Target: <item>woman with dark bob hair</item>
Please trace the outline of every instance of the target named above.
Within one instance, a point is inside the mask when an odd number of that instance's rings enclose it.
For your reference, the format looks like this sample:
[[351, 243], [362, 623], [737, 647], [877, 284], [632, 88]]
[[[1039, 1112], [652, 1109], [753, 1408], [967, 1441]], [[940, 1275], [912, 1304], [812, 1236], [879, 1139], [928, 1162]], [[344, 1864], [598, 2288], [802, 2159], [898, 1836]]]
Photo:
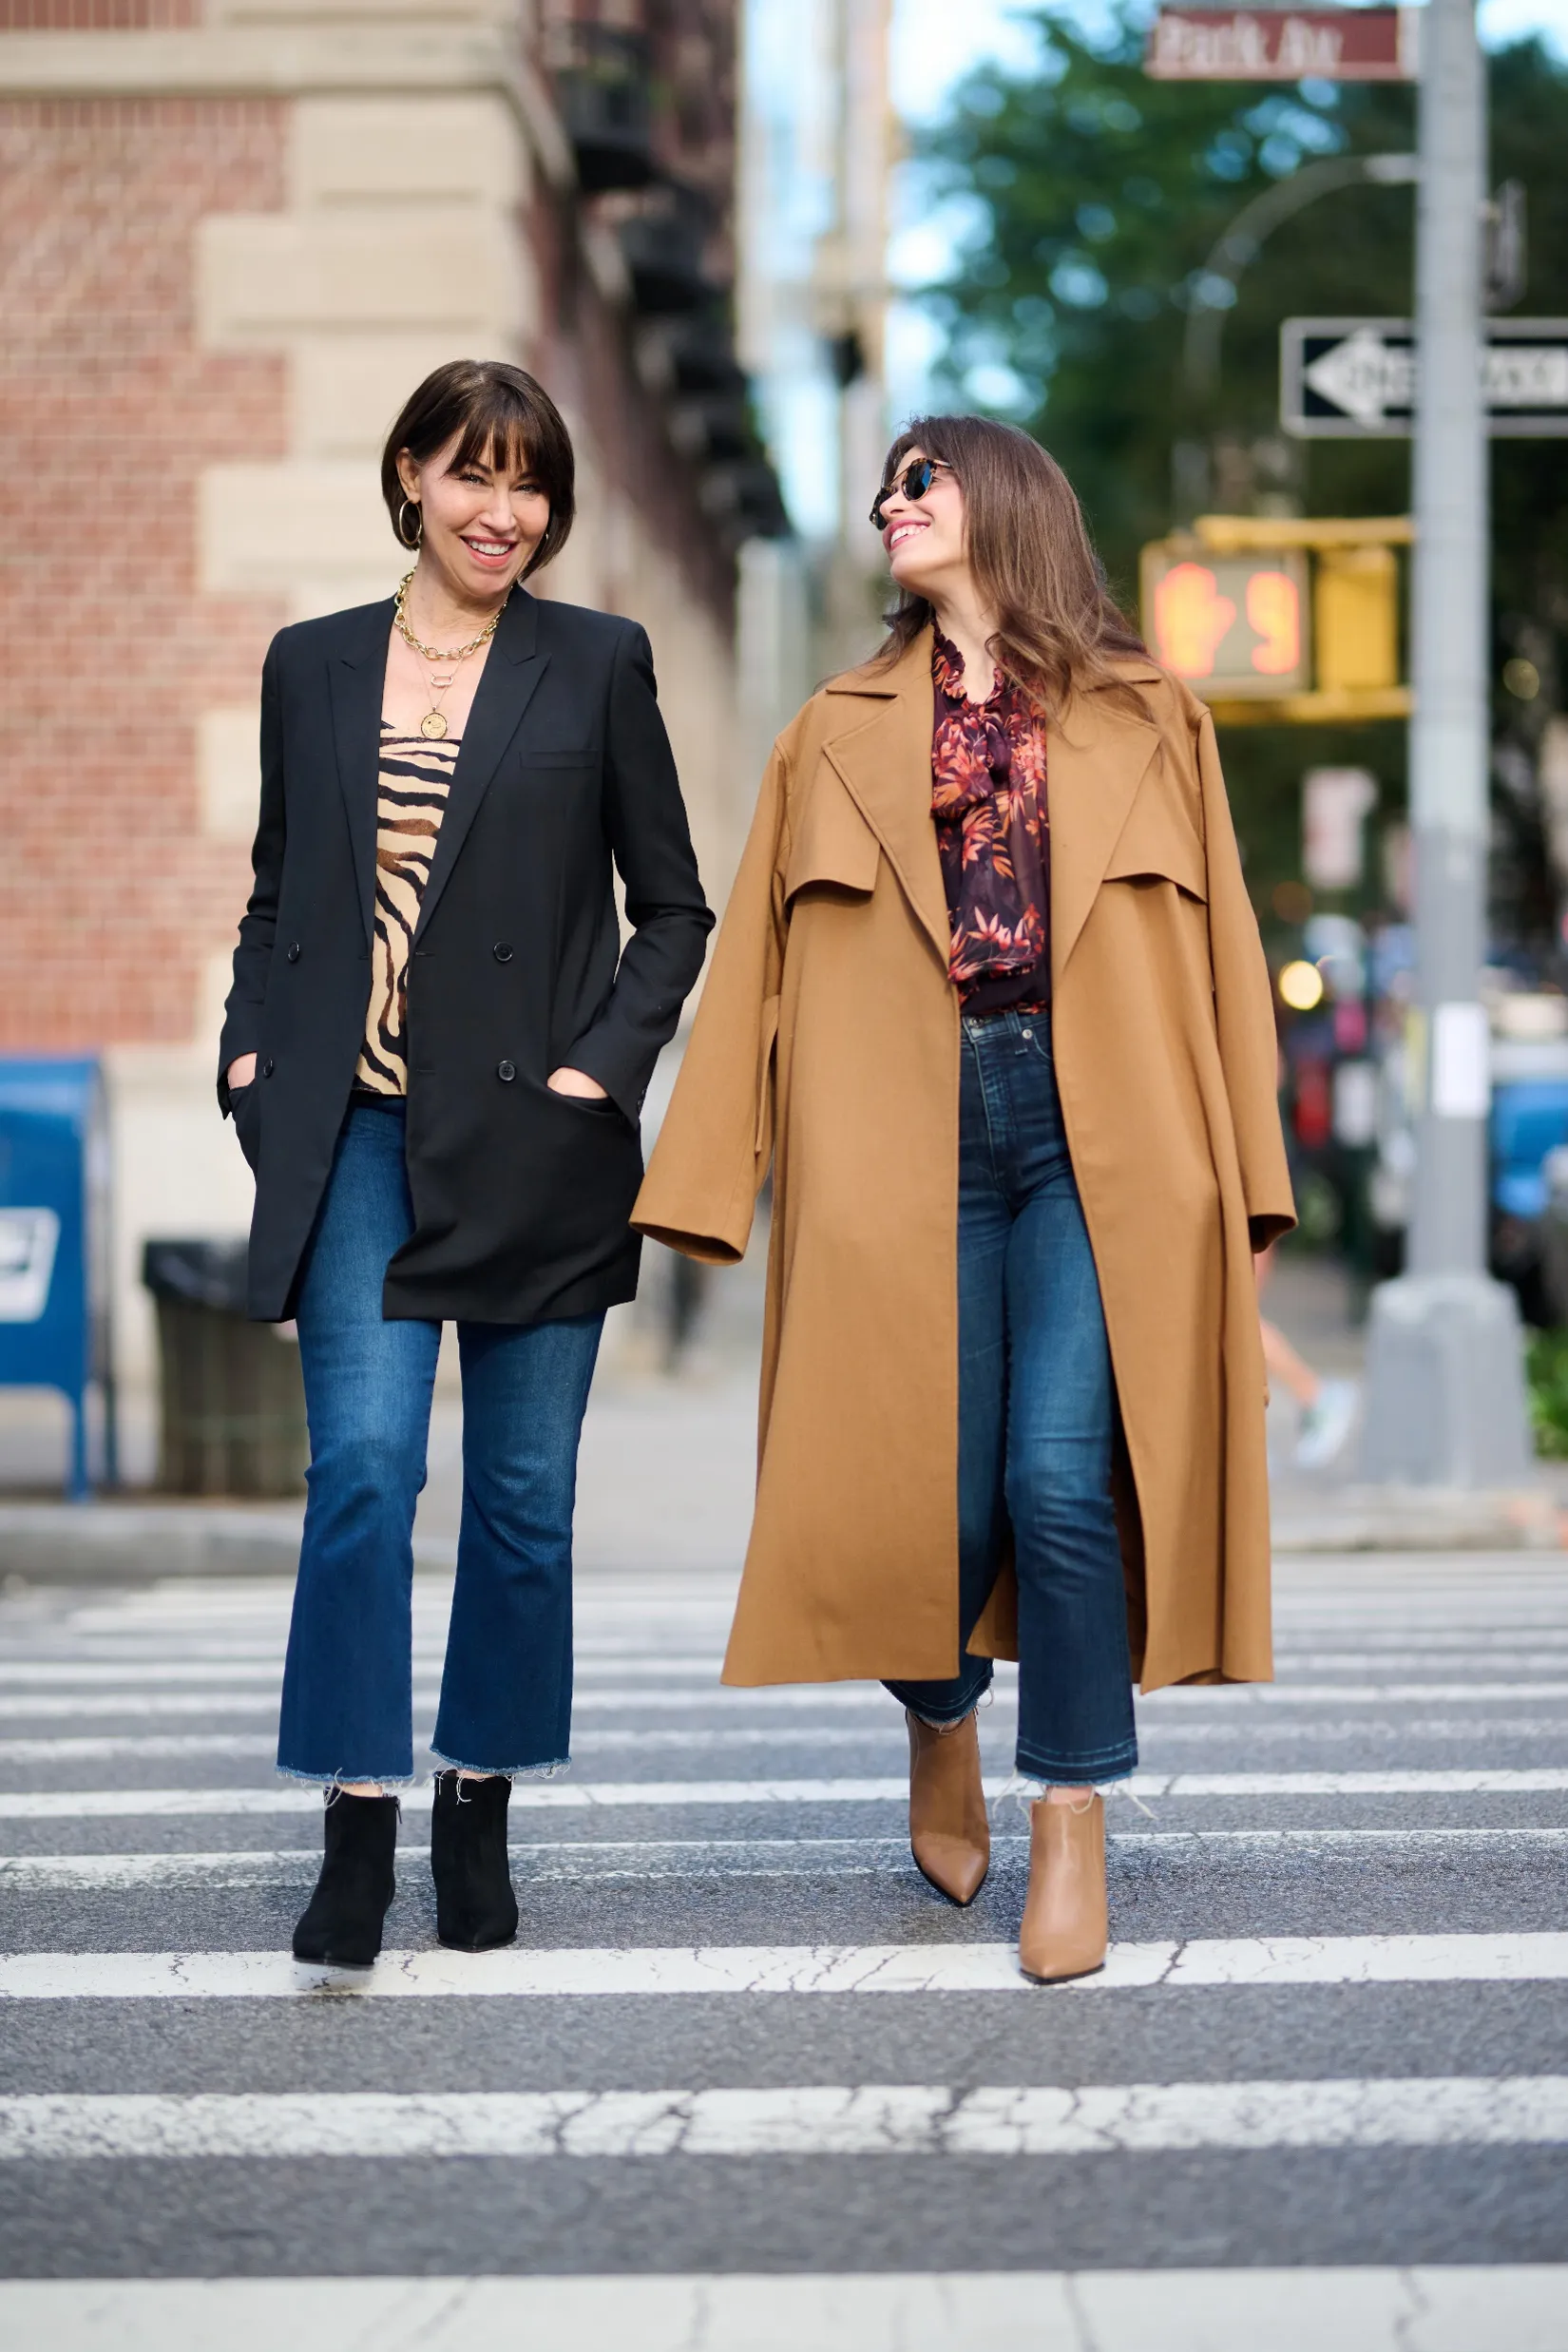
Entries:
[[[412, 393], [386, 442], [381, 483], [392, 528], [413, 562], [393, 599], [285, 628], [273, 641], [261, 675], [261, 809], [220, 1054], [219, 1096], [258, 1179], [248, 1273], [252, 1317], [296, 1318], [311, 1438], [308, 1501], [280, 1709], [279, 1769], [325, 1788], [325, 1862], [293, 1942], [298, 1960], [363, 1966], [376, 1959], [392, 1893], [399, 1784], [411, 1778], [411, 1539], [443, 1320], [457, 1322], [464, 1400], [464, 1494], [456, 1575], [433, 1750], [439, 1760], [430, 1844], [440, 1941], [468, 1951], [510, 1941], [519, 1922], [506, 1849], [510, 1776], [554, 1770], [568, 1755], [571, 1689], [571, 1533], [579, 1436], [605, 1310], [635, 1295], [640, 1246], [627, 1222], [641, 1173], [638, 1119], [651, 1072], [699, 969], [710, 927], [642, 629], [628, 620], [533, 598], [523, 585], [562, 549], [573, 522], [574, 452], [560, 412], [535, 379], [509, 364], [451, 362]], [[621, 949], [611, 870], [621, 873], [631, 937]]]
[[1019, 1659], [1016, 1770], [1037, 1788], [1020, 1954], [1025, 1975], [1059, 1981], [1102, 1966], [1108, 1936], [1102, 1788], [1129, 1777], [1138, 1757], [1131, 1688], [1271, 1674], [1264, 1384], [1252, 1255], [1294, 1222], [1276, 1108], [1272, 997], [1206, 710], [1155, 663], [1111, 600], [1061, 468], [1024, 432], [979, 418], [922, 418], [892, 445], [871, 510], [898, 593], [880, 655], [816, 694], [777, 742], [689, 1048], [633, 1222], [700, 1259], [736, 1258], [772, 1158], [775, 1174], [757, 1507], [725, 1673], [735, 1683], [879, 1677], [907, 1711], [913, 1860], [936, 1890], [966, 1906], [986, 1878], [990, 1845], [975, 1718], [998, 1655]]

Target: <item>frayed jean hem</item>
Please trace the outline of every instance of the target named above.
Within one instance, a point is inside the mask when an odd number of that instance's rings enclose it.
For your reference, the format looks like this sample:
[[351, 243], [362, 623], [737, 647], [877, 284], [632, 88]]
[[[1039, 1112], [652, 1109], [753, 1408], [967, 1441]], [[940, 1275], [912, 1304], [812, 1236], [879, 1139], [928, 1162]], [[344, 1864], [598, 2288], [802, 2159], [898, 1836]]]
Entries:
[[353, 1784], [374, 1782], [384, 1789], [391, 1790], [413, 1787], [416, 1777], [412, 1772], [388, 1773], [371, 1770], [354, 1771], [343, 1769], [329, 1773], [314, 1772], [288, 1766], [279, 1761], [275, 1768], [277, 1776], [330, 1790]]
[[1015, 1776], [1053, 1787], [1104, 1788], [1133, 1778], [1138, 1763], [1136, 1750], [1129, 1756], [1125, 1751], [1101, 1758], [1042, 1759], [1026, 1753], [1020, 1748], [1015, 1756]]
[[915, 1705], [898, 1685], [884, 1684], [894, 1700], [925, 1726], [941, 1731], [950, 1730], [967, 1719], [988, 1695], [992, 1686], [988, 1678], [966, 1697], [953, 1711], [938, 1714], [927, 1711], [926, 1708]]
[[927, 1714], [912, 1707], [908, 1707], [907, 1711], [925, 1727], [943, 1731], [948, 1731], [959, 1727], [977, 1711], [979, 1703], [978, 1699], [955, 1714], [937, 1717]]
[[485, 1777], [503, 1777], [512, 1781], [520, 1779], [553, 1779], [570, 1768], [570, 1755], [550, 1761], [507, 1767], [476, 1764], [464, 1759], [449, 1756], [432, 1748], [430, 1751], [437, 1764], [437, 1778], [441, 1771], [453, 1769]]

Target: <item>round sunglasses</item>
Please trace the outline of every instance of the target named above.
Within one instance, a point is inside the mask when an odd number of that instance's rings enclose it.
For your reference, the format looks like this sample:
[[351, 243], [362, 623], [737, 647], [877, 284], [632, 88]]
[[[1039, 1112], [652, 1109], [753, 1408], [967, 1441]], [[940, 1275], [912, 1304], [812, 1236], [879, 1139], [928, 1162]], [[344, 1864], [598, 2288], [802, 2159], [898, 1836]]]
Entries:
[[923, 458], [909, 462], [903, 473], [883, 485], [870, 511], [870, 520], [878, 532], [884, 528], [884, 507], [886, 500], [896, 492], [910, 503], [918, 502], [928, 493], [936, 469], [952, 470], [945, 461]]

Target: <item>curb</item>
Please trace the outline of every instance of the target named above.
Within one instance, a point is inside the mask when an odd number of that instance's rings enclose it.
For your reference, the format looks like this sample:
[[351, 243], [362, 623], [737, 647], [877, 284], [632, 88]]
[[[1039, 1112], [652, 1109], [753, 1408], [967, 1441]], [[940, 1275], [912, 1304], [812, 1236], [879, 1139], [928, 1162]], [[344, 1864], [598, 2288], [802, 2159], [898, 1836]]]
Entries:
[[[0, 1585], [63, 1585], [248, 1577], [294, 1578], [298, 1555], [303, 1507], [163, 1501], [0, 1504]], [[1541, 1485], [1498, 1492], [1345, 1487], [1326, 1499], [1276, 1496], [1272, 1548], [1280, 1556], [1401, 1552], [1558, 1552], [1568, 1547], [1568, 1518], [1555, 1493]], [[455, 1566], [456, 1540], [444, 1537], [415, 1537], [415, 1571], [449, 1575]], [[624, 1572], [624, 1564], [579, 1558], [579, 1573]]]
[[1483, 1490], [1343, 1487], [1330, 1499], [1275, 1498], [1272, 1546], [1276, 1554], [1292, 1555], [1337, 1552], [1561, 1551], [1568, 1542], [1568, 1526], [1557, 1495], [1543, 1484], [1520, 1489]]
[[[254, 1576], [293, 1578], [297, 1563], [303, 1510], [198, 1504], [88, 1502], [0, 1506], [0, 1580], [7, 1584], [81, 1584]], [[455, 1564], [455, 1541], [429, 1538], [415, 1539], [415, 1569], [450, 1572]]]

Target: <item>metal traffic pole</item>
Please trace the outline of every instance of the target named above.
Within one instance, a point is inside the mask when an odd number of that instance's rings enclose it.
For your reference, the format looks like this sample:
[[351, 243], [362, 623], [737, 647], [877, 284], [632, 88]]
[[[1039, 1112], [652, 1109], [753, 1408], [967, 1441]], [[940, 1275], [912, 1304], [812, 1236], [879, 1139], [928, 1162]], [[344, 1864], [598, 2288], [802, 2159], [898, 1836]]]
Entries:
[[1416, 993], [1407, 1043], [1417, 1127], [1417, 1163], [1405, 1272], [1372, 1294], [1362, 1475], [1378, 1482], [1474, 1488], [1519, 1483], [1531, 1463], [1516, 1294], [1487, 1275], [1489, 1033], [1479, 986], [1486, 947], [1489, 732], [1489, 520], [1487, 429], [1481, 372], [1486, 143], [1485, 76], [1471, 0], [1430, 0], [1423, 11], [1417, 245], [1418, 394], [1413, 451], [1415, 536], [1412, 576], [1410, 802], [1415, 854]]

